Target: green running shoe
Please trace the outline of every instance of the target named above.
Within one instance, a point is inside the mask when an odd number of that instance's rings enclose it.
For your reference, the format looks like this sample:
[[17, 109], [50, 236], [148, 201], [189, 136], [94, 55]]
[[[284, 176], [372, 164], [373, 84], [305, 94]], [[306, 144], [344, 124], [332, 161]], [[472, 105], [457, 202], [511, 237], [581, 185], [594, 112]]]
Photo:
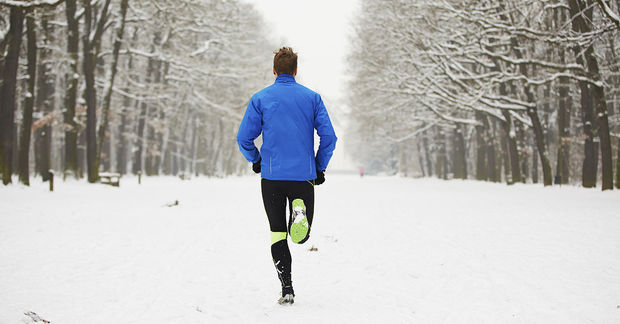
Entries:
[[291, 223], [289, 232], [291, 239], [294, 243], [298, 243], [304, 239], [307, 235], [309, 230], [309, 225], [308, 221], [306, 217], [306, 208], [302, 199], [296, 199], [292, 201], [293, 211]]

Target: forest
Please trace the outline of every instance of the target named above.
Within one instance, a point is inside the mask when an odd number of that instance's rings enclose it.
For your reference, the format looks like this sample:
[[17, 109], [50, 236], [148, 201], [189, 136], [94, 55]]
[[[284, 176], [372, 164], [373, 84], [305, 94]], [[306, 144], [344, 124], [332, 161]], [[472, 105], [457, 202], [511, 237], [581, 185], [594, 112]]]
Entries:
[[422, 176], [513, 183], [571, 184], [606, 189], [620, 188], [620, 69], [618, 53], [620, 49], [620, 0], [502, 0], [376, 1], [362, 0], [360, 14], [356, 21], [348, 69], [352, 74], [349, 86], [350, 123], [348, 137], [360, 163], [369, 171]]
[[19, 181], [27, 185], [34, 174], [47, 181], [54, 172], [63, 178], [85, 178], [91, 183], [99, 181], [99, 171], [153, 175], [196, 175], [223, 176], [235, 173], [248, 165], [237, 151], [234, 136], [250, 95], [270, 80], [272, 52], [275, 47], [267, 38], [261, 16], [250, 4], [238, 1], [146, 0], [0, 0], [0, 168], [4, 185], [11, 183], [13, 174], [17, 174]]
[[[362, 0], [354, 22], [346, 65], [349, 76], [346, 95], [347, 115], [346, 143], [353, 159], [369, 173], [513, 183], [571, 184], [606, 190], [620, 187], [620, 46], [620, 0], [388, 0], [379, 2]], [[237, 151], [235, 133], [251, 94], [271, 82], [271, 54], [276, 46], [269, 40], [263, 19], [250, 3], [240, 1], [142, 0], [0, 0], [0, 169], [4, 185], [11, 183], [14, 175], [26, 185], [34, 175], [46, 181], [54, 172], [63, 177], [99, 181], [99, 172], [190, 177], [194, 175], [223, 176], [247, 172], [247, 163]]]

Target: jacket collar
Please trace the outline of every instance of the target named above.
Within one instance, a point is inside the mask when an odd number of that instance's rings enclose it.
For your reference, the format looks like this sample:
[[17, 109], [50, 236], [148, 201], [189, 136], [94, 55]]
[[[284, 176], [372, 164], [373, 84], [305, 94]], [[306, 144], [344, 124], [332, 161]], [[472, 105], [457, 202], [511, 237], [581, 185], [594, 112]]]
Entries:
[[290, 74], [281, 74], [279, 75], [278, 75], [275, 81], [277, 83], [295, 83], [295, 78]]

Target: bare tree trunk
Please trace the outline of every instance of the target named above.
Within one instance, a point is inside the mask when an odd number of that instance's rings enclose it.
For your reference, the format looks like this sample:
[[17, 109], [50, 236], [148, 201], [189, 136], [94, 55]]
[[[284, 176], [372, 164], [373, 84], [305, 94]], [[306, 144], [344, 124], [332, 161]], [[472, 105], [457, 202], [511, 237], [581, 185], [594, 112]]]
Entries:
[[463, 127], [458, 124], [454, 131], [453, 137], [454, 139], [453, 149], [454, 155], [453, 161], [454, 169], [454, 178], [461, 179], [467, 179], [467, 172], [466, 157], [465, 142], [463, 132]]
[[[582, 115], [584, 127], [584, 133], [586, 137], [584, 143], [584, 150], [585, 156], [583, 164], [582, 179], [582, 185], [587, 188], [596, 187], [598, 160], [597, 144], [594, 139], [595, 135], [593, 129], [595, 124], [592, 94], [591, 86], [584, 81], [578, 81], [581, 92], [581, 97]], [[568, 0], [572, 22], [572, 30], [577, 33], [586, 33], [592, 30], [584, 20], [592, 18], [592, 8], [587, 9], [587, 4], [585, 0]], [[593, 47], [589, 46], [584, 52], [581, 46], [575, 45], [573, 49], [578, 64], [587, 67], [587, 63], [585, 57], [592, 55]], [[582, 17], [586, 14], [587, 18]]]
[[[83, 43], [83, 68], [86, 88], [85, 91], [85, 98], [87, 109], [87, 124], [86, 128], [87, 160], [88, 181], [92, 183], [96, 182], [99, 178], [98, 174], [97, 137], [96, 129], [97, 125], [97, 118], [96, 114], [97, 106], [97, 98], [95, 82], [95, 72], [97, 61], [96, 49], [101, 39], [105, 22], [107, 19], [107, 11], [111, 0], [106, 0], [99, 15], [99, 21], [94, 21], [92, 16], [93, 12], [91, 4], [91, 0], [82, 0], [84, 8], [85, 24], [85, 31], [82, 37]], [[93, 22], [96, 30], [92, 31]]]
[[531, 144], [533, 153], [532, 156], [532, 179], [533, 183], [537, 184], [539, 181], [538, 158], [538, 154], [536, 146], [533, 140]]
[[158, 174], [162, 174], [169, 175], [170, 173], [170, 147], [174, 145], [170, 141], [170, 135], [171, 131], [170, 127], [167, 127], [162, 137], [160, 162], [159, 160], [158, 164], [159, 168], [158, 170]]
[[109, 115], [112, 92], [114, 85], [116, 75], [120, 50], [123, 39], [128, 4], [128, 0], [121, 0], [120, 15], [120, 20], [117, 27], [116, 36], [113, 47], [113, 56], [110, 70], [110, 74], [108, 82], [104, 91], [103, 106], [102, 105], [101, 122], [98, 132], [97, 153], [97, 157], [95, 160], [95, 168], [98, 169], [101, 158], [102, 149], [109, 120]]
[[175, 144], [173, 149], [171, 149], [171, 160], [172, 158], [171, 164], [172, 162], [171, 170], [171, 174], [175, 176], [179, 174], [180, 166], [179, 155], [181, 150], [180, 146]]
[[[163, 135], [165, 124], [165, 114], [163, 105], [158, 104], [153, 112], [153, 118], [156, 122], [154, 126], [150, 128], [150, 141], [151, 151], [149, 164], [149, 175], [159, 175], [160, 167], [160, 162], [164, 154], [162, 149], [163, 139]], [[167, 64], [163, 64], [162, 60], [158, 60], [156, 66], [155, 83], [158, 89], [166, 86], [165, 82], [162, 81], [165, 80], [167, 70]]]
[[[226, 134], [225, 125], [220, 118], [217, 124], [218, 127], [212, 133], [212, 157], [210, 160], [210, 166], [209, 173], [212, 175], [216, 175], [218, 171], [218, 161], [222, 161], [221, 157], [223, 153], [226, 138], [223, 138], [222, 134]], [[227, 164], [221, 170], [227, 170]]]
[[233, 161], [234, 151], [235, 150], [231, 148], [234, 147], [234, 142], [230, 139], [228, 139], [228, 140], [230, 144], [225, 146], [226, 147], [227, 147], [228, 152], [227, 156], [225, 160], [226, 171], [225, 175], [228, 176], [233, 174], [234, 170]]
[[429, 148], [427, 131], [426, 133], [426, 130], [423, 134], [423, 144], [427, 168], [427, 173], [428, 177], [432, 177], [433, 175], [433, 169], [432, 165], [433, 165], [432, 161], [431, 152]]
[[[610, 131], [608, 117], [607, 105], [604, 87], [598, 84], [589, 84], [593, 106], [592, 109], [592, 119], [597, 118], [598, 136], [600, 140], [600, 144], [602, 171], [602, 190], [613, 190], [613, 162]], [[593, 30], [592, 23], [594, 0], [588, 0], [584, 1], [578, 0], [569, 1], [572, 14], [578, 5], [581, 10], [573, 19], [573, 23], [580, 27], [581, 32], [586, 33]], [[598, 61], [594, 52], [594, 45], [590, 44], [588, 48], [583, 53], [590, 77], [596, 81], [602, 81], [599, 69]]]
[[163, 173], [167, 175], [177, 175], [178, 171], [177, 154], [177, 144], [179, 140], [177, 128], [182, 122], [177, 116], [173, 122], [173, 126], [169, 128], [166, 138], [166, 143], [165, 158], [163, 162]]
[[510, 150], [509, 137], [504, 130], [502, 138], [503, 140], [503, 149], [504, 147], [502, 158], [503, 156], [503, 162], [504, 174], [505, 180], [507, 184], [512, 184], [513, 182], [511, 179], [511, 157]]
[[[144, 163], [145, 158], [144, 153], [149, 154], [148, 145], [149, 147], [148, 136], [145, 136], [146, 120], [150, 115], [150, 111], [149, 107], [145, 101], [142, 101], [140, 113], [138, 119], [137, 142], [136, 144], [137, 148], [134, 155], [134, 162], [133, 173], [142, 172], [145, 167], [148, 168], [148, 163]], [[151, 76], [155, 69], [155, 60], [151, 55], [148, 59], [146, 78], [145, 80], [146, 84], [151, 84], [152, 82]], [[155, 33], [152, 45], [151, 46], [151, 54], [155, 53], [155, 44], [159, 42], [159, 33]]]
[[[531, 85], [527, 84], [524, 88], [524, 92], [526, 96], [528, 103], [535, 104], [527, 108], [527, 115], [529, 116], [532, 123], [536, 145], [540, 159], [543, 173], [543, 180], [544, 186], [552, 186], [552, 175], [550, 162], [547, 156], [546, 147], [546, 140], [543, 127], [538, 114], [535, 97]], [[517, 58], [522, 60], [523, 56], [520, 46], [516, 38], [511, 38], [511, 44]], [[528, 70], [526, 65], [523, 64], [519, 66], [521, 74], [528, 77]]]
[[580, 102], [582, 107], [582, 119], [585, 138], [584, 143], [584, 159], [582, 171], [582, 183], [583, 187], [590, 188], [596, 187], [598, 162], [598, 149], [593, 130], [593, 108], [591, 94], [589, 87], [585, 82], [579, 81], [579, 85], [581, 90], [581, 98]]
[[[600, 145], [602, 168], [602, 190], [613, 190], [613, 162], [611, 140], [605, 92], [604, 87], [597, 85], [591, 85], [595, 108], [598, 118], [598, 134], [600, 141]], [[601, 81], [597, 59], [592, 52], [591, 54], [586, 56], [590, 73], [594, 76], [595, 80]]]
[[[12, 152], [12, 162], [11, 160], [12, 165], [11, 169], [13, 175], [17, 175], [18, 167], [19, 169], [18, 162], [18, 128], [16, 124], [13, 129], [13, 133]], [[16, 111], [19, 111], [20, 107], [16, 106]], [[21, 86], [22, 89], [26, 88], [26, 86]], [[16, 101], [17, 106], [20, 102]]]
[[[553, 142], [553, 132], [549, 130], [551, 130], [551, 123], [550, 119], [553, 112], [552, 113], [550, 102], [551, 104], [551, 83], [543, 86], [543, 131], [545, 138], [545, 146], [550, 149]], [[549, 61], [553, 58], [549, 57]]]
[[[572, 101], [568, 91], [570, 90], [567, 77], [561, 77], [559, 81], [560, 82], [559, 93], [559, 100], [557, 117], [558, 129], [558, 146], [556, 170], [556, 175], [560, 177], [560, 182], [563, 184], [569, 184], [570, 168], [570, 116]], [[563, 51], [560, 51], [561, 61], [564, 62], [565, 55]]]
[[519, 157], [516, 139], [516, 133], [513, 126], [512, 122], [512, 118], [507, 110], [502, 110], [502, 113], [506, 121], [502, 123], [507, 144], [507, 156], [509, 160], [511, 173], [511, 179], [506, 181], [509, 184], [513, 184], [521, 181]]
[[97, 101], [95, 83], [95, 56], [93, 52], [95, 50], [90, 40], [92, 23], [92, 9], [90, 0], [83, 0], [85, 16], [85, 28], [83, 38], [83, 69], [86, 87], [85, 92], [85, 98], [87, 110], [86, 140], [87, 156], [86, 164], [88, 177], [88, 182], [93, 183], [98, 180], [98, 169], [96, 169], [96, 109]]
[[51, 65], [49, 61], [51, 60], [51, 44], [53, 43], [54, 27], [48, 24], [48, 17], [43, 12], [41, 22], [41, 28], [43, 31], [43, 46], [40, 50], [39, 55], [39, 66], [37, 72], [37, 92], [35, 100], [37, 109], [41, 115], [39, 122], [44, 123], [36, 129], [34, 134], [35, 144], [35, 171], [42, 177], [43, 181], [49, 181], [49, 171], [51, 167], [52, 128], [51, 125], [53, 120], [51, 115], [54, 109], [54, 101], [55, 81], [51, 74]]
[[137, 132], [134, 145], [135, 146], [134, 153], [133, 167], [132, 170], [135, 175], [143, 170], [142, 162], [143, 158], [144, 142], [144, 131], [145, 125], [146, 115], [148, 108], [146, 103], [143, 100], [140, 104], [140, 110], [137, 116], [137, 120], [138, 124], [137, 127]]
[[[156, 168], [156, 161], [159, 161], [159, 156], [160, 152], [158, 152], [159, 146], [157, 142], [157, 134], [160, 122], [159, 115], [159, 111], [162, 109], [159, 104], [156, 104], [150, 109], [148, 114], [150, 123], [146, 123], [147, 130], [146, 128], [147, 133], [146, 137], [147, 145], [145, 167], [146, 174], [150, 176], [156, 175], [158, 171]], [[161, 70], [162, 62], [159, 60], [153, 60], [154, 65], [153, 66], [154, 72], [153, 85], [157, 88], [159, 88], [161, 80]], [[159, 32], [156, 32], [154, 39], [154, 45], [160, 46], [161, 37]]]
[[[160, 146], [161, 144], [160, 153], [161, 151], [160, 159], [158, 162], [158, 174], [170, 174], [171, 167], [170, 166], [171, 158], [171, 154], [170, 146], [175, 145], [172, 143], [170, 143], [170, 137], [174, 135], [174, 129], [177, 123], [176, 119], [171, 120], [173, 121], [169, 121], [170, 125], [166, 125], [160, 136]], [[176, 111], [178, 111], [183, 102], [182, 99], [177, 107]], [[164, 119], [164, 113], [162, 112], [161, 118]], [[167, 74], [167, 66], [166, 68], [166, 72]]]
[[76, 104], [79, 76], [78, 72], [79, 28], [79, 21], [76, 17], [76, 0], [66, 0], [67, 35], [67, 53], [69, 57], [69, 69], [65, 76], [66, 82], [66, 90], [64, 100], [65, 148], [65, 160], [64, 171], [72, 173], [77, 177], [78, 175], [78, 136], [79, 128], [76, 122]]
[[421, 145], [419, 141], [416, 141], [416, 143], [418, 154], [418, 161], [420, 168], [421, 174], [422, 172], [422, 177], [426, 177], [426, 174], [424, 164], [423, 153], [421, 147]]
[[501, 166], [498, 165], [497, 160], [495, 146], [495, 140], [491, 138], [487, 144], [486, 154], [487, 156], [487, 179], [493, 182], [501, 182]]
[[528, 152], [526, 148], [528, 146], [526, 143], [526, 135], [523, 123], [518, 123], [515, 128], [517, 132], [519, 140], [518, 142], [518, 146], [520, 157], [520, 164], [521, 182], [525, 184], [529, 175], [529, 170], [528, 166], [529, 162], [528, 156]]
[[15, 96], [17, 81], [17, 74], [20, 48], [21, 46], [24, 17], [24, 13], [23, 9], [16, 7], [11, 7], [10, 12], [10, 25], [7, 37], [8, 48], [2, 73], [2, 84], [0, 88], [0, 93], [2, 100], [0, 100], [0, 171], [2, 174], [2, 180], [4, 185], [11, 183], [13, 152], [13, 145], [15, 133], [15, 129], [14, 118], [16, 102]]
[[188, 109], [184, 109], [183, 117], [180, 122], [182, 123], [182, 132], [179, 138], [177, 135], [177, 139], [180, 144], [176, 145], [175, 164], [173, 168], [173, 174], [177, 175], [178, 173], [185, 174], [186, 170], [186, 165], [185, 161], [187, 141], [187, 134], [189, 127], [191, 118], [191, 114]]
[[189, 164], [189, 173], [193, 175], [195, 168], [196, 170], [196, 151], [197, 147], [198, 127], [198, 117], [194, 117], [192, 121], [192, 130], [191, 128], [192, 134], [191, 147], [189, 155], [191, 156], [191, 160]]
[[188, 173], [188, 165], [191, 165], [188, 162], [188, 158], [190, 154], [190, 148], [188, 148], [188, 138], [191, 133], [191, 129], [193, 118], [193, 113], [189, 112], [186, 115], [185, 128], [184, 126], [183, 131], [182, 140], [184, 144], [181, 148], [178, 157], [180, 161], [180, 167], [182, 174], [192, 173], [190, 169]]
[[487, 146], [486, 150], [487, 158], [487, 177], [490, 181], [495, 182], [501, 182], [501, 163], [497, 163], [496, 143], [495, 136], [489, 136], [495, 132], [491, 127], [492, 124], [496, 130], [495, 123], [489, 122], [488, 118], [483, 119], [483, 124], [487, 131]]
[[[128, 164], [130, 158], [128, 154], [129, 139], [128, 134], [128, 114], [131, 110], [132, 100], [128, 95], [123, 98], [123, 104], [119, 113], [121, 117], [121, 121], [118, 128], [119, 140], [117, 155], [117, 163], [118, 173], [125, 174], [129, 172], [127, 168]], [[126, 71], [131, 77], [133, 69], [133, 56], [129, 55], [127, 59]], [[138, 28], [134, 28], [132, 39], [130, 46], [131, 48], [135, 44], [138, 34]], [[129, 93], [128, 87], [126, 87], [124, 92]]]
[[445, 180], [448, 179], [448, 163], [447, 156], [446, 139], [444, 130], [438, 127], [437, 134], [439, 149], [437, 152], [437, 176], [440, 178]]
[[620, 138], [618, 141], [618, 147], [617, 152], [618, 152], [617, 156], [616, 165], [616, 180], [615, 185], [617, 189], [620, 189]]
[[120, 122], [118, 126], [118, 137], [116, 157], [116, 170], [121, 174], [127, 174], [127, 137], [126, 133], [127, 123], [127, 108], [130, 103], [130, 99], [126, 97], [123, 100], [123, 105], [119, 112], [120, 118]]
[[[84, 123], [85, 123], [85, 116], [80, 116], [80, 123], [78, 131], [78, 178], [84, 178], [84, 173], [86, 169], [86, 135]], [[84, 108], [81, 105], [80, 108]]]
[[489, 179], [489, 173], [487, 161], [487, 150], [488, 140], [486, 136], [488, 129], [488, 122], [486, 126], [483, 120], [487, 118], [480, 112], [476, 112], [476, 118], [481, 124], [476, 127], [476, 147], [477, 145], [476, 154], [476, 179], [482, 181]]
[[[165, 109], [160, 106], [158, 119], [161, 127], [158, 129], [156, 139], [157, 150], [159, 155], [154, 158], [153, 163], [153, 172], [158, 175], [160, 174], [161, 170], [161, 164], [165, 156], [165, 152], [166, 148], [164, 144], [164, 135], [169, 128], [166, 124], [166, 118]], [[164, 88], [168, 86], [166, 79], [169, 69], [169, 64], [170, 63], [166, 62], [162, 64], [160, 62], [160, 68], [163, 64], [163, 68], [159, 77], [158, 83], [161, 83]]]
[[29, 9], [26, 16], [27, 36], [27, 72], [28, 76], [27, 89], [25, 96], [22, 123], [19, 146], [19, 179], [24, 185], [29, 185], [29, 158], [32, 129], [32, 123], [36, 78], [37, 56], [37, 49], [35, 15], [34, 9]]
[[[552, 180], [550, 163], [547, 157], [546, 153], [545, 140], [542, 125], [538, 116], [537, 109], [529, 107], [527, 111], [532, 123], [535, 136], [535, 140], [538, 153], [541, 161], [543, 174], [543, 182], [546, 187], [552, 185]], [[533, 100], [533, 94], [528, 90], [526, 95]]]
[[[527, 109], [527, 113], [531, 120], [534, 132], [536, 144], [541, 161], [543, 172], [544, 185], [547, 186], [552, 185], [552, 180], [550, 163], [547, 156], [546, 149], [546, 140], [544, 134], [544, 130], [538, 115], [536, 105]], [[517, 38], [515, 37], [511, 37], [510, 42], [510, 47], [514, 53], [517, 59], [523, 59], [522, 47], [521, 47]], [[524, 92], [529, 103], [534, 104], [536, 103], [531, 85], [527, 84], [524, 87]], [[503, 1], [499, 1], [499, 10], [500, 16], [505, 22], [510, 22], [506, 13]], [[518, 67], [522, 75], [527, 77], [528, 75], [527, 65], [521, 63]], [[511, 167], [513, 176], [519, 172], [519, 164], [517, 160], [517, 164], [511, 163]], [[500, 94], [504, 95], [506, 91], [502, 88], [506, 85], [502, 84], [500, 87]], [[519, 175], [518, 179], [513, 179], [513, 182], [518, 182], [521, 178]], [[509, 114], [504, 111], [504, 118]], [[510, 138], [515, 136], [508, 136]], [[515, 166], [517, 170], [515, 173]], [[497, 62], [495, 65], [498, 66]]]

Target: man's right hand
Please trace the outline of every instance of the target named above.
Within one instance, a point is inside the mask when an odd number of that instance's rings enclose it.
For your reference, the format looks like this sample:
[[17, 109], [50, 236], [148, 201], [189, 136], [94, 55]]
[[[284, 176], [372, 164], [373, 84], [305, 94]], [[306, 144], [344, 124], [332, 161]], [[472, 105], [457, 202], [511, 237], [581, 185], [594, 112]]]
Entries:
[[258, 159], [260, 160], [254, 163], [253, 162], [252, 169], [256, 174], [261, 173], [261, 158]]
[[325, 176], [324, 171], [321, 171], [317, 170], [317, 178], [315, 180], [315, 185], [320, 185], [324, 183], [325, 181]]

